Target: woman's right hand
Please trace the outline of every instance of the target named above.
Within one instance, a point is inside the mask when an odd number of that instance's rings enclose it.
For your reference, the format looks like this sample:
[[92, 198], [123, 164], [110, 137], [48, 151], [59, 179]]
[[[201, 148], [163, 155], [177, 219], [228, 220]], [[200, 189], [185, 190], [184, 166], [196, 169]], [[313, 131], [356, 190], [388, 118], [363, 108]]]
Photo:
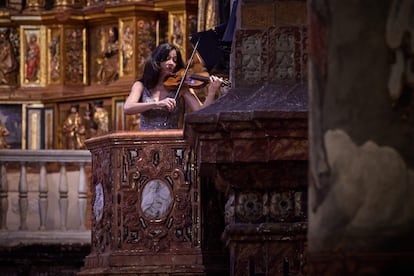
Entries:
[[175, 109], [176, 105], [176, 100], [172, 98], [166, 97], [168, 98], [161, 99], [163, 100], [158, 101], [158, 107], [162, 108], [166, 108], [169, 112], [171, 112]]

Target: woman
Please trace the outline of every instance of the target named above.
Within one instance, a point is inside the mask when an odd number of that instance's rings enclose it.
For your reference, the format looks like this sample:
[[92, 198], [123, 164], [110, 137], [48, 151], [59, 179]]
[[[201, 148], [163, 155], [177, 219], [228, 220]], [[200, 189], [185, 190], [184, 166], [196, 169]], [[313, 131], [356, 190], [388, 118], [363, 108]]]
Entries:
[[192, 89], [185, 86], [181, 87], [179, 96], [175, 98], [176, 90], [170, 91], [164, 84], [165, 80], [179, 70], [184, 68], [184, 65], [181, 54], [177, 47], [169, 43], [160, 44], [153, 52], [145, 64], [142, 78], [134, 83], [124, 105], [124, 113], [128, 115], [140, 113], [140, 126], [141, 130], [159, 129], [169, 129], [178, 128], [179, 118], [183, 107], [181, 102], [182, 98], [192, 111], [196, 111], [214, 102], [215, 96], [221, 85], [222, 80], [215, 76], [210, 76], [210, 81], [207, 87], [208, 93], [204, 105], [200, 100]]

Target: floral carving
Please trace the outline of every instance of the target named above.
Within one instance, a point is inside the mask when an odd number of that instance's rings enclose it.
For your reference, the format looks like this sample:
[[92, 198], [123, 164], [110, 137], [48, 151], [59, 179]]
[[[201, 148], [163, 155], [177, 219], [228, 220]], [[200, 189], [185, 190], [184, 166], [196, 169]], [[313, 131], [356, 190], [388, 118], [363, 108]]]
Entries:
[[238, 218], [244, 221], [252, 222], [250, 221], [256, 221], [262, 217], [263, 213], [263, 205], [262, 194], [255, 192], [240, 193], [237, 197], [236, 212]]
[[270, 207], [269, 205], [270, 216], [278, 220], [282, 220], [282, 221], [287, 217], [291, 216], [292, 213], [294, 209], [294, 204], [291, 192], [281, 192], [279, 193], [273, 193], [270, 198]]

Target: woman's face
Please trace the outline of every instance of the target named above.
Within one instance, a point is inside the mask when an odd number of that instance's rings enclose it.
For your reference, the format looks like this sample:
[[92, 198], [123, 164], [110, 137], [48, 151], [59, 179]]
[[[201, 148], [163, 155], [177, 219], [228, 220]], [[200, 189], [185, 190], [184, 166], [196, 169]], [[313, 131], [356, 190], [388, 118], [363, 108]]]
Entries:
[[161, 62], [161, 66], [163, 74], [168, 75], [172, 75], [177, 64], [177, 54], [176, 50], [171, 50], [169, 53], [169, 54], [165, 60]]

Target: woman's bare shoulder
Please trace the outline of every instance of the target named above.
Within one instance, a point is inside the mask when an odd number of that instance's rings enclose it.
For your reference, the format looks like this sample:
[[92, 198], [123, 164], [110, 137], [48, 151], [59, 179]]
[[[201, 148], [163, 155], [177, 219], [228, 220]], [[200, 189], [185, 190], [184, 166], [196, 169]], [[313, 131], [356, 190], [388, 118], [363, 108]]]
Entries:
[[143, 83], [140, 81], [138, 80], [134, 82], [132, 87], [134, 88], [138, 88], [143, 89], [144, 87]]

